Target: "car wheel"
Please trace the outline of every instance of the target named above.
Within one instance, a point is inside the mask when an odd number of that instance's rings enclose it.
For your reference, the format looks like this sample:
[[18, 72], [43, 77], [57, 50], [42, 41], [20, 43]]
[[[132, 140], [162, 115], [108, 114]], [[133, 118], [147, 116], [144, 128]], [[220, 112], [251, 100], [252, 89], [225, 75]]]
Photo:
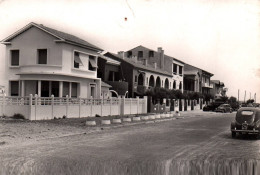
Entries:
[[236, 137], [236, 132], [232, 131], [231, 134], [233, 139], [234, 138]]

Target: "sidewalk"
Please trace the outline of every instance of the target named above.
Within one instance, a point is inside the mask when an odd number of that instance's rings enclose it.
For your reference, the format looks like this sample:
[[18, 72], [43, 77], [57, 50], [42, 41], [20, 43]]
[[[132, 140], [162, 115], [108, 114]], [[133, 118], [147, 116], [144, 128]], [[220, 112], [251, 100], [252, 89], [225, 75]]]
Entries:
[[[141, 116], [139, 121], [134, 121], [133, 122], [133, 118], [137, 115], [128, 116], [132, 121], [130, 122], [126, 122], [122, 121], [118, 124], [112, 122], [111, 120], [118, 118], [117, 116], [103, 117], [70, 118], [64, 119], [50, 120], [34, 121], [24, 120], [5, 118], [0, 118], [0, 147], [5, 146], [27, 142], [31, 142], [44, 139], [49, 139], [69, 136], [83, 134], [88, 134], [97, 132], [101, 132], [103, 130], [119, 128], [121, 127], [160, 122], [164, 122], [173, 120], [178, 119], [183, 119], [189, 117], [194, 117], [202, 115], [203, 111], [186, 111], [184, 112], [180, 112], [180, 116], [175, 113], [175, 114], [170, 117], [158, 118], [156, 119], [152, 117], [148, 118], [153, 114], [148, 114], [146, 115], [142, 114], [138, 115]], [[96, 121], [97, 126], [87, 126], [85, 121]], [[110, 120], [111, 124], [107, 125], [101, 124], [101, 119]]]

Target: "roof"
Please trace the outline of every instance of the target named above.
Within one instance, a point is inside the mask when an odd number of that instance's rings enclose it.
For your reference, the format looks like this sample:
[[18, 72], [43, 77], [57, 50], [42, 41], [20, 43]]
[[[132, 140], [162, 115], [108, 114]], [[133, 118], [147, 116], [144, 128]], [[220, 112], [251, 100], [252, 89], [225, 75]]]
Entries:
[[119, 65], [122, 63], [111, 58], [107, 57], [103, 55], [99, 55], [99, 57], [104, 59], [108, 62], [107, 63], [115, 65]]
[[[211, 76], [215, 75], [211, 73], [202, 69], [189, 64], [185, 63], [184, 69], [185, 69], [186, 66], [186, 69], [188, 65], [189, 66], [196, 69], [201, 70], [201, 71], [206, 73], [210, 75]], [[186, 70], [184, 70], [184, 71], [185, 71]]]
[[220, 81], [218, 80], [211, 80], [211, 82], [216, 84], [220, 84]]
[[106, 87], [111, 88], [112, 86], [102, 81], [101, 82], [101, 87]]
[[[179, 62], [183, 64], [186, 64], [184, 62], [175, 58], [171, 56], [169, 56], [165, 54], [164, 53], [164, 57], [168, 57], [169, 59], [173, 59], [175, 61]], [[158, 53], [159, 52], [148, 48], [141, 45], [138, 46], [132, 49], [128, 50], [129, 51], [133, 50], [139, 47], [141, 47], [147, 50], [153, 51]]]
[[198, 71], [192, 70], [187, 70], [189, 71], [184, 71], [184, 75], [197, 75], [198, 73]]
[[220, 82], [220, 80], [211, 80], [211, 82], [217, 84], [221, 86], [225, 86], [223, 82]]
[[142, 64], [134, 62], [133, 60], [126, 58], [125, 59], [121, 58], [121, 56], [120, 55], [109, 52], [108, 52], [104, 55], [109, 56], [107, 55], [112, 56], [121, 61], [123, 61], [135, 67], [136, 68], [137, 68], [148, 71], [164, 75], [172, 77], [172, 74], [167, 72], [160, 69], [156, 69], [152, 67], [148, 67]]
[[58, 41], [67, 42], [65, 43], [80, 45], [78, 46], [89, 48], [87, 49], [92, 49], [100, 51], [104, 51], [102, 49], [88, 42], [73, 35], [63, 32], [47, 27], [41, 24], [37, 24], [33, 22], [31, 22], [23, 28], [1, 41], [4, 44], [8, 42], [11, 42], [9, 41], [27, 30], [32, 27], [36, 27], [41, 30], [46, 32], [53, 36], [58, 38], [60, 40]]

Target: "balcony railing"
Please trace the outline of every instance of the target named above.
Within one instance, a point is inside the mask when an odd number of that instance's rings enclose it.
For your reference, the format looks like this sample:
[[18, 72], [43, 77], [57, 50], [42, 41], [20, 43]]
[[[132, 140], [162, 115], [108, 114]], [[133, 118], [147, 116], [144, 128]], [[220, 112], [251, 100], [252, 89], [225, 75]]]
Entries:
[[202, 87], [207, 88], [213, 88], [213, 84], [206, 83], [202, 83]]

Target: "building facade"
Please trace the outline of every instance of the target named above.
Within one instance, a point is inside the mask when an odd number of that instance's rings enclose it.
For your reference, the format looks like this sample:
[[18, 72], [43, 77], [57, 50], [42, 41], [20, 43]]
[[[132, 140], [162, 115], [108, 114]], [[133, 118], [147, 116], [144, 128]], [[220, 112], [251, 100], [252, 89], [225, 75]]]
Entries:
[[128, 91], [128, 82], [126, 82], [122, 72], [123, 72], [121, 65], [121, 62], [110, 58], [103, 55], [100, 55], [98, 58], [98, 71], [97, 73], [99, 78], [103, 81], [111, 86], [110, 89], [113, 96], [125, 96], [125, 95]]
[[183, 90], [183, 69], [184, 63], [176, 59], [171, 57], [164, 54], [163, 48], [158, 48], [158, 51], [155, 51], [142, 46], [139, 46], [126, 52], [121, 51], [115, 54], [109, 52], [104, 55], [110, 58], [121, 62], [122, 72], [125, 79], [128, 83], [128, 89], [130, 97], [138, 96], [144, 94], [146, 90], [155, 87], [160, 87], [164, 88], [169, 89]]
[[161, 87], [165, 87], [169, 89], [174, 89], [183, 91], [183, 72], [184, 62], [180, 61], [173, 57], [166, 55], [161, 47], [158, 47], [157, 51], [150, 49], [140, 45], [132, 49], [127, 51], [124, 56], [131, 59], [135, 59], [142, 64], [148, 67], [152, 67], [156, 70], [163, 71], [168, 73], [172, 76], [171, 78], [161, 82]]
[[211, 85], [212, 83], [213, 87], [210, 91], [211, 95], [215, 97], [213, 98], [218, 98], [224, 96], [226, 96], [227, 88], [225, 88], [225, 84], [224, 83], [219, 81], [220, 80], [211, 80]]
[[101, 84], [101, 80], [97, 76], [97, 58], [102, 49], [72, 35], [52, 29], [48, 27], [34, 23], [31, 23], [26, 26], [0, 42], [6, 45], [6, 85], [6, 94], [10, 96], [29, 96], [29, 94], [36, 94], [41, 97], [48, 97], [52, 95], [56, 97], [65, 97], [67, 94], [69, 97], [96, 98], [100, 98]]
[[214, 75], [211, 73], [206, 71], [191, 65], [187, 64], [185, 64], [184, 67], [184, 91], [187, 92], [199, 92], [203, 94], [210, 94], [210, 89], [214, 88], [210, 81], [210, 78]]

